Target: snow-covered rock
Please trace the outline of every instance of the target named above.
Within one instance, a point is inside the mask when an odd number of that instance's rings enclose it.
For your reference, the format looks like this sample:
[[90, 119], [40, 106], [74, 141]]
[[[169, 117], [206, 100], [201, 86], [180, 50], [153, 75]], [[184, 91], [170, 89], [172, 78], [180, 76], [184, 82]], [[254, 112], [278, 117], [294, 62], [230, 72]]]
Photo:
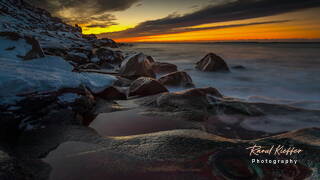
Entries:
[[[62, 88], [66, 88], [84, 86], [88, 87], [91, 91], [100, 91], [111, 85], [116, 79], [115, 77], [107, 75], [94, 73], [80, 73], [72, 72], [73, 66], [69, 63], [60, 57], [54, 56], [48, 56], [35, 59], [29, 61], [25, 61], [18, 55], [23, 55], [32, 49], [32, 46], [23, 39], [16, 40], [12, 40], [4, 38], [0, 38], [0, 100], [2, 104], [10, 103], [14, 103], [14, 101], [19, 99], [18, 95], [36, 92], [50, 91], [54, 91]], [[16, 47], [12, 50], [7, 50], [13, 47]]]

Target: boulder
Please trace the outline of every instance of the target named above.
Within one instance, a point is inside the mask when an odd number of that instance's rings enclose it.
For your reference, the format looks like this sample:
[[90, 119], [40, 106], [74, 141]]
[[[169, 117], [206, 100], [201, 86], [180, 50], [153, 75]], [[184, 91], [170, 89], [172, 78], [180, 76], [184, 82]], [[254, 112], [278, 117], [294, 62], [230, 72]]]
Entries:
[[169, 73], [176, 72], [177, 70], [177, 66], [173, 64], [160, 62], [155, 62], [152, 64], [152, 68], [155, 73]]
[[80, 88], [66, 88], [51, 92], [34, 93], [30, 94], [18, 95], [24, 98], [16, 104], [13, 113], [17, 115], [17, 117], [23, 117], [19, 124], [19, 129], [23, 129], [27, 130], [40, 128], [40, 127], [54, 124], [55, 125], [66, 125], [75, 124], [79, 125], [84, 123], [82, 120], [80, 121], [76, 119], [76, 115], [82, 116], [84, 121], [90, 121], [92, 117], [92, 113], [91, 112], [95, 104], [95, 100], [92, 94], [88, 89], [79, 87]]
[[138, 53], [140, 54], [137, 54], [127, 58], [122, 62], [119, 73], [120, 75], [127, 78], [134, 79], [144, 76], [145, 77], [150, 77], [154, 78], [155, 76], [155, 74], [152, 69], [152, 64], [143, 53]]
[[222, 97], [221, 93], [216, 89], [211, 87], [206, 87], [208, 88], [195, 88], [182, 91], [169, 93], [165, 93], [159, 96], [156, 100], [156, 102], [157, 106], [162, 108], [169, 109], [173, 108], [177, 110], [178, 109], [182, 110], [184, 109], [188, 109], [193, 111], [198, 110], [203, 110], [207, 109], [210, 105], [210, 101], [207, 96], [212, 96], [220, 98]]
[[155, 79], [147, 77], [141, 77], [131, 83], [129, 90], [129, 96], [147, 96], [161, 93], [166, 92], [168, 92], [167, 88], [165, 87]]
[[111, 86], [98, 93], [96, 93], [93, 95], [104, 99], [111, 100], [125, 100], [127, 97], [125, 92], [121, 88], [113, 86]]
[[175, 71], [177, 72], [170, 73], [163, 76], [159, 79], [159, 82], [164, 85], [167, 86], [173, 86], [190, 87], [194, 87], [194, 85], [191, 78], [186, 72], [182, 71]]
[[263, 115], [261, 108], [254, 104], [233, 100], [226, 98], [215, 88], [209, 87], [204, 88], [198, 88], [188, 89], [183, 91], [164, 93], [159, 96], [155, 98], [154, 102], [148, 104], [154, 104], [161, 109], [165, 109], [171, 112], [175, 112], [182, 111], [186, 110], [195, 112], [199, 110], [205, 112], [209, 112], [215, 115], [232, 115], [239, 114], [247, 116], [259, 116]]
[[196, 68], [200, 70], [200, 71], [204, 71], [219, 72], [217, 71], [224, 72], [228, 72], [230, 71], [228, 66], [224, 60], [219, 56], [213, 53], [210, 53], [208, 54], [198, 62], [196, 64]]

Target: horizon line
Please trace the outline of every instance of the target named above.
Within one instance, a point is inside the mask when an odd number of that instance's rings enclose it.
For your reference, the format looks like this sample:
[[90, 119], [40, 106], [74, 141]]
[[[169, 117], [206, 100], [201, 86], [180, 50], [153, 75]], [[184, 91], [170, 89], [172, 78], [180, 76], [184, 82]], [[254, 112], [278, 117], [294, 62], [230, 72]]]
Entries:
[[134, 41], [128, 42], [124, 41], [120, 41], [114, 40], [118, 43], [125, 43], [129, 44], [142, 43], [168, 43], [166, 44], [173, 43], [320, 43], [320, 39], [274, 39], [272, 40], [235, 40], [227, 41], [229, 40], [213, 41]]

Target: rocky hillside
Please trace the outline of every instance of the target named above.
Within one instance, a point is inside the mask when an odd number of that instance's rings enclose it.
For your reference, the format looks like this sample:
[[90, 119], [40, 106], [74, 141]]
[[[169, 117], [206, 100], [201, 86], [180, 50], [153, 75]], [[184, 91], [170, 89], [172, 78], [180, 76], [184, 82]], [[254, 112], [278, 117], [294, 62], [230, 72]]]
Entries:
[[97, 45], [105, 45], [113, 47], [117, 47], [116, 43], [109, 39], [105, 39], [101, 41], [96, 41], [96, 38], [93, 36], [88, 36], [82, 35], [82, 31], [80, 27], [71, 26], [62, 22], [61, 19], [51, 16], [50, 13], [45, 10], [35, 7], [22, 0], [0, 0], [0, 31], [3, 32], [7, 31], [20, 33], [18, 34], [22, 35], [33, 36], [40, 42], [41, 46], [44, 50], [52, 48], [57, 49], [69, 49], [78, 48], [89, 49]]
[[[117, 44], [111, 39], [98, 39], [93, 35], [83, 35], [80, 27], [76, 26], [76, 27], [63, 23], [59, 18], [53, 17], [47, 11], [32, 6], [22, 0], [0, 0], [0, 32], [15, 32], [22, 36], [27, 36], [34, 37], [39, 43], [45, 55], [49, 55], [60, 56], [69, 61], [73, 62], [73, 65], [79, 65], [91, 62], [97, 62], [100, 60], [93, 51], [94, 48], [99, 47], [117, 47]], [[106, 54], [111, 52], [99, 52]]]
[[[2, 62], [1, 65], [1, 100], [3, 105], [9, 99], [18, 94], [25, 94], [43, 91], [55, 90], [64, 87], [76, 87], [83, 83], [89, 86], [93, 84], [91, 81], [98, 81], [96, 77], [92, 78], [87, 77], [88, 74], [71, 73], [87, 67], [98, 69], [102, 66], [113, 68], [112, 64], [119, 63], [123, 58], [121, 53], [108, 49], [109, 47], [113, 48], [118, 47], [116, 43], [109, 39], [98, 39], [93, 35], [82, 35], [80, 27], [74, 27], [64, 23], [60, 19], [53, 17], [45, 10], [34, 7], [27, 3], [21, 0], [0, 0], [0, 37], [1, 41], [0, 48], [1, 53], [0, 57]], [[88, 76], [97, 76], [91, 74]], [[15, 84], [19, 86], [14, 88]], [[57, 80], [61, 82], [53, 82]], [[42, 59], [33, 61], [35, 59]]]

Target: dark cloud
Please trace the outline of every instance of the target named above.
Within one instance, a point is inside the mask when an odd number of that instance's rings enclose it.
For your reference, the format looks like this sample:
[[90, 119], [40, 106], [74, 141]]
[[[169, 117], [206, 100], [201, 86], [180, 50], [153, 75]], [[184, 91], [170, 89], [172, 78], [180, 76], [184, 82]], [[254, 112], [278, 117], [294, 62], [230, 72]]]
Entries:
[[109, 11], [118, 11], [127, 9], [133, 5], [135, 3], [139, 1], [140, 0], [27, 0], [31, 3], [37, 6], [48, 10], [54, 13], [64, 8], [72, 8], [78, 10], [86, 10], [86, 12], [89, 8], [91, 12], [98, 13]]
[[32, 4], [39, 7], [47, 10], [55, 16], [60, 17], [64, 21], [71, 24], [85, 24], [85, 27], [90, 28], [99, 27], [103, 28], [117, 24], [115, 16], [110, 14], [111, 12], [124, 10], [129, 8], [135, 3], [140, 0], [27, 0]]
[[65, 21], [72, 22], [80, 24], [88, 24], [93, 23], [100, 24], [105, 23], [107, 25], [114, 25], [115, 23], [116, 17], [114, 15], [110, 14], [103, 14], [101, 15], [96, 15], [85, 17], [78, 18], [76, 15], [76, 17], [72, 17], [66, 18], [62, 17], [63, 20]]
[[219, 29], [228, 28], [238, 27], [247, 26], [260, 25], [265, 24], [269, 24], [284, 23], [292, 21], [293, 20], [280, 20], [278, 21], [269, 21], [255, 22], [251, 23], [235, 24], [227, 25], [215, 26], [199, 28], [186, 28], [175, 30], [171, 30], [173, 31], [168, 33], [176, 33], [187, 32], [203, 30]]
[[220, 22], [238, 20], [268, 16], [309, 8], [314, 7], [320, 7], [320, 0], [237, 0], [235, 1], [230, 1], [227, 3], [211, 5], [204, 8], [198, 11], [189, 14], [183, 15], [170, 15], [165, 18], [149, 21], [144, 22], [133, 28], [124, 31], [113, 33], [105, 34], [114, 38], [125, 37], [135, 37], [143, 35], [149, 35], [169, 33], [174, 31], [178, 28], [182, 29], [189, 26], [201, 25], [202, 24]]
[[[140, 0], [27, 0], [32, 4], [39, 7], [47, 10], [55, 16], [57, 16], [63, 19], [67, 22], [71, 23], [75, 23], [88, 22], [97, 20], [97, 16], [102, 16], [98, 18], [103, 18], [103, 16], [110, 16], [109, 14], [105, 14], [111, 12], [124, 10], [129, 8], [135, 3]], [[106, 23], [109, 23], [109, 19], [105, 19]], [[101, 19], [98, 20], [101, 21]]]

